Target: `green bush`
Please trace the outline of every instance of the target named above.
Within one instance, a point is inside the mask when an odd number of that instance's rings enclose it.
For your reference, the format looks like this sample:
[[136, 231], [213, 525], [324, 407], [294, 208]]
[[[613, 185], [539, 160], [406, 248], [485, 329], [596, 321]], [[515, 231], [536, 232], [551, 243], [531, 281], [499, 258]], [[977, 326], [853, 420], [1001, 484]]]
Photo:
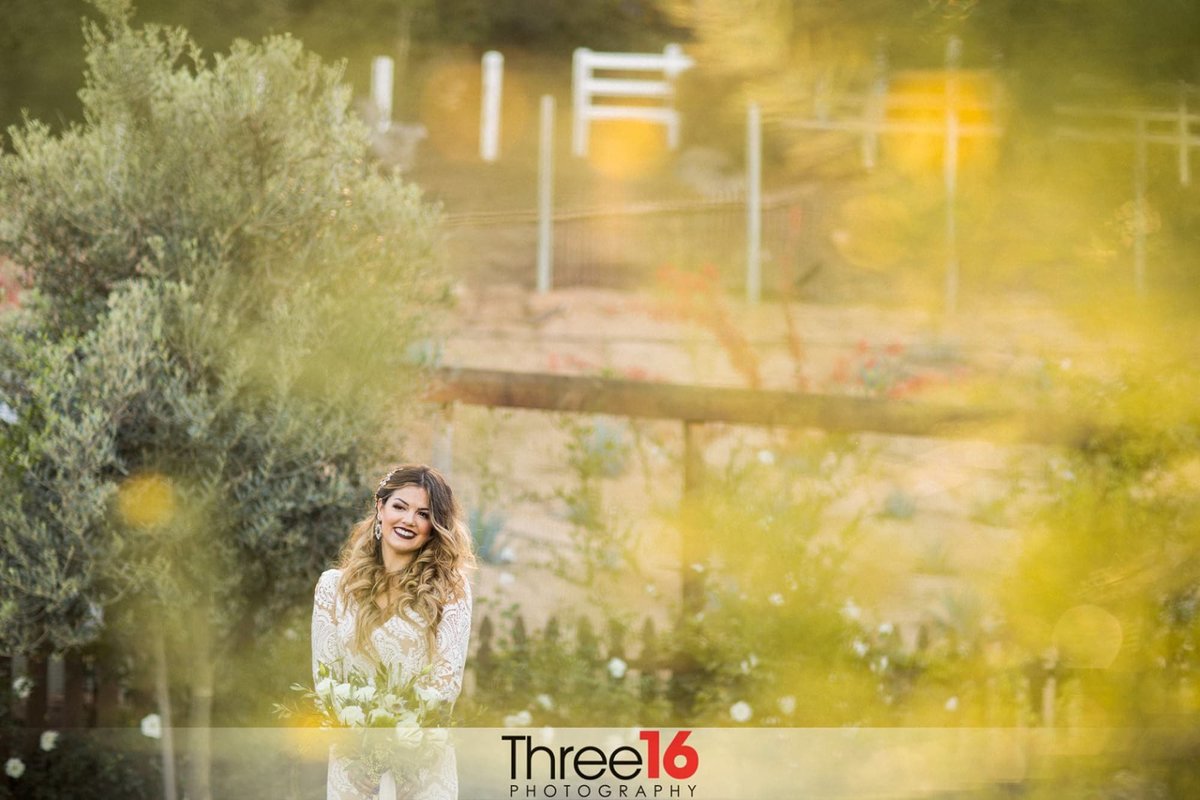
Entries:
[[[103, 23], [88, 23], [83, 121], [58, 135], [34, 121], [13, 132], [14, 152], [0, 155], [0, 254], [25, 268], [32, 284], [20, 309], [0, 315], [0, 395], [17, 419], [1, 426], [4, 504], [0, 513], [0, 652], [75, 649], [101, 638], [152, 674], [161, 691], [188, 698], [176, 722], [207, 728], [216, 710], [243, 724], [308, 672], [305, 648], [280, 636], [279, 622], [310, 606], [313, 585], [369, 496], [362, 476], [394, 455], [405, 431], [394, 424], [419, 394], [425, 366], [411, 358], [422, 340], [435, 337], [448, 288], [431, 254], [435, 211], [399, 176], [379, 174], [368, 158], [366, 128], [348, 112], [350, 93], [339, 75], [287, 36], [234, 44], [228, 54], [205, 58], [185, 31], [154, 26], [133, 29], [127, 2], [106, 0]], [[286, 652], [290, 663], [281, 671], [271, 659]]]

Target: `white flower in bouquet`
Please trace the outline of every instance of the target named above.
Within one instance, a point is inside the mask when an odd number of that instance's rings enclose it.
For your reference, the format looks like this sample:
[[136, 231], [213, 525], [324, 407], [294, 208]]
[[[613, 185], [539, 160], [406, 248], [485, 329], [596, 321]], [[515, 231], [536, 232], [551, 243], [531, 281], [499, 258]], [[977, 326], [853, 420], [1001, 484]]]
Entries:
[[376, 694], [376, 690], [374, 686], [368, 685], [356, 688], [353, 694], [355, 701], [360, 704], [370, 703], [374, 698]]
[[354, 687], [349, 683], [340, 683], [335, 686], [333, 692], [335, 699], [343, 703], [352, 700], [354, 693]]
[[15, 757], [7, 759], [5, 766], [5, 772], [10, 778], [18, 779], [25, 773], [25, 766], [22, 760]]
[[403, 747], [414, 748], [422, 744], [423, 734], [417, 715], [410, 711], [405, 711], [399, 717], [395, 727], [395, 734], [397, 742]]
[[366, 716], [362, 708], [356, 705], [349, 705], [338, 710], [338, 719], [342, 724], [350, 727], [363, 726], [366, 720]]
[[57, 744], [59, 733], [53, 730], [47, 730], [42, 733], [40, 737], [39, 744], [41, 750], [47, 752], [54, 750]]
[[157, 713], [150, 713], [141, 720], [140, 727], [142, 735], [155, 739], [160, 739], [162, 735], [162, 728], [161, 719]]
[[436, 688], [430, 687], [417, 686], [414, 690], [420, 701], [430, 708], [437, 706], [441, 702], [442, 698]]
[[336, 684], [332, 678], [326, 677], [317, 682], [315, 689], [316, 694], [322, 698], [328, 698], [332, 697], [333, 691]]

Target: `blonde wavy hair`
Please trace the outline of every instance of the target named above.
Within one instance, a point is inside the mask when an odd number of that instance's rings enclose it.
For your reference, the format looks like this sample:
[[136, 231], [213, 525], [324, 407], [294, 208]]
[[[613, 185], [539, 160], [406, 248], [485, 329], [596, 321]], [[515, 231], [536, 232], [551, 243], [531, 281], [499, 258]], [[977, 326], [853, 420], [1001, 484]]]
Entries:
[[[431, 657], [435, 650], [436, 634], [445, 606], [461, 598], [466, 591], [464, 570], [475, 565], [471, 536], [453, 492], [442, 474], [430, 466], [407, 464], [392, 469], [379, 484], [374, 496], [370, 514], [355, 524], [340, 554], [338, 567], [342, 570], [339, 586], [343, 599], [356, 603], [355, 645], [360, 652], [376, 657], [370, 635], [391, 616], [412, 610], [424, 624], [427, 646]], [[389, 575], [384, 566], [381, 541], [374, 536], [378, 502], [386, 502], [393, 492], [408, 485], [422, 487], [428, 494], [432, 531], [428, 540], [408, 566]], [[379, 599], [384, 597], [384, 607], [380, 608]], [[398, 597], [395, 601], [387, 602], [390, 596]]]

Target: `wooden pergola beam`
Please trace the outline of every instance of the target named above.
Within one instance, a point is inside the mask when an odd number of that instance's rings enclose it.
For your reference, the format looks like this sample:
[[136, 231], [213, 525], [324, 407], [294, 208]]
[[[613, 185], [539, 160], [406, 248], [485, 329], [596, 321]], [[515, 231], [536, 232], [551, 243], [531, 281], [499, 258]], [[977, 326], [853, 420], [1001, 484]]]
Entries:
[[971, 407], [892, 399], [659, 383], [611, 378], [460, 368], [441, 368], [427, 397], [431, 401], [564, 412], [596, 413], [632, 417], [670, 419], [690, 423], [716, 423], [811, 428], [842, 433], [873, 432], [890, 435], [1062, 444], [1079, 440], [1088, 430], [1080, 422], [1028, 408]]

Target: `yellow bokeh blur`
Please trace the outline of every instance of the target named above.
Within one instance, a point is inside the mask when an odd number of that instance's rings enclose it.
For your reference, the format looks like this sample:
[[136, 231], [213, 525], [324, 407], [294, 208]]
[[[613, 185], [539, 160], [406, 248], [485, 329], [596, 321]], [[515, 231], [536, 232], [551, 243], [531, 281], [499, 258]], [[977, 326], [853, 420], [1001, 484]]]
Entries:
[[480, 95], [480, 65], [475, 61], [451, 60], [434, 67], [426, 81], [420, 102], [420, 120], [428, 129], [429, 143], [443, 157], [452, 161], [470, 161], [478, 158], [481, 93]]
[[633, 179], [647, 175], [659, 169], [668, 154], [665, 127], [647, 122], [625, 121], [601, 121], [592, 124], [589, 141], [588, 161], [595, 170], [607, 178], [621, 180]]
[[176, 514], [177, 502], [174, 489], [170, 481], [164, 476], [158, 473], [144, 473], [127, 478], [119, 487], [117, 501], [119, 516], [126, 523], [135, 527], [146, 528], [158, 526], [166, 523]]
[[1085, 604], [1073, 607], [1061, 615], [1054, 628], [1054, 641], [1060, 656], [1068, 667], [1105, 669], [1112, 665], [1122, 647], [1123, 635], [1121, 623], [1115, 616], [1099, 606]]
[[969, 166], [976, 170], [993, 166], [997, 158], [999, 137], [979, 129], [997, 124], [997, 99], [999, 92], [994, 74], [989, 71], [954, 71], [932, 70], [903, 72], [894, 76], [889, 87], [889, 98], [885, 121], [896, 126], [910, 125], [929, 126], [929, 133], [900, 128], [884, 136], [884, 144], [891, 164], [903, 171], [919, 175], [937, 174], [945, 167], [947, 112], [952, 107], [958, 120], [957, 163], [960, 168]]

